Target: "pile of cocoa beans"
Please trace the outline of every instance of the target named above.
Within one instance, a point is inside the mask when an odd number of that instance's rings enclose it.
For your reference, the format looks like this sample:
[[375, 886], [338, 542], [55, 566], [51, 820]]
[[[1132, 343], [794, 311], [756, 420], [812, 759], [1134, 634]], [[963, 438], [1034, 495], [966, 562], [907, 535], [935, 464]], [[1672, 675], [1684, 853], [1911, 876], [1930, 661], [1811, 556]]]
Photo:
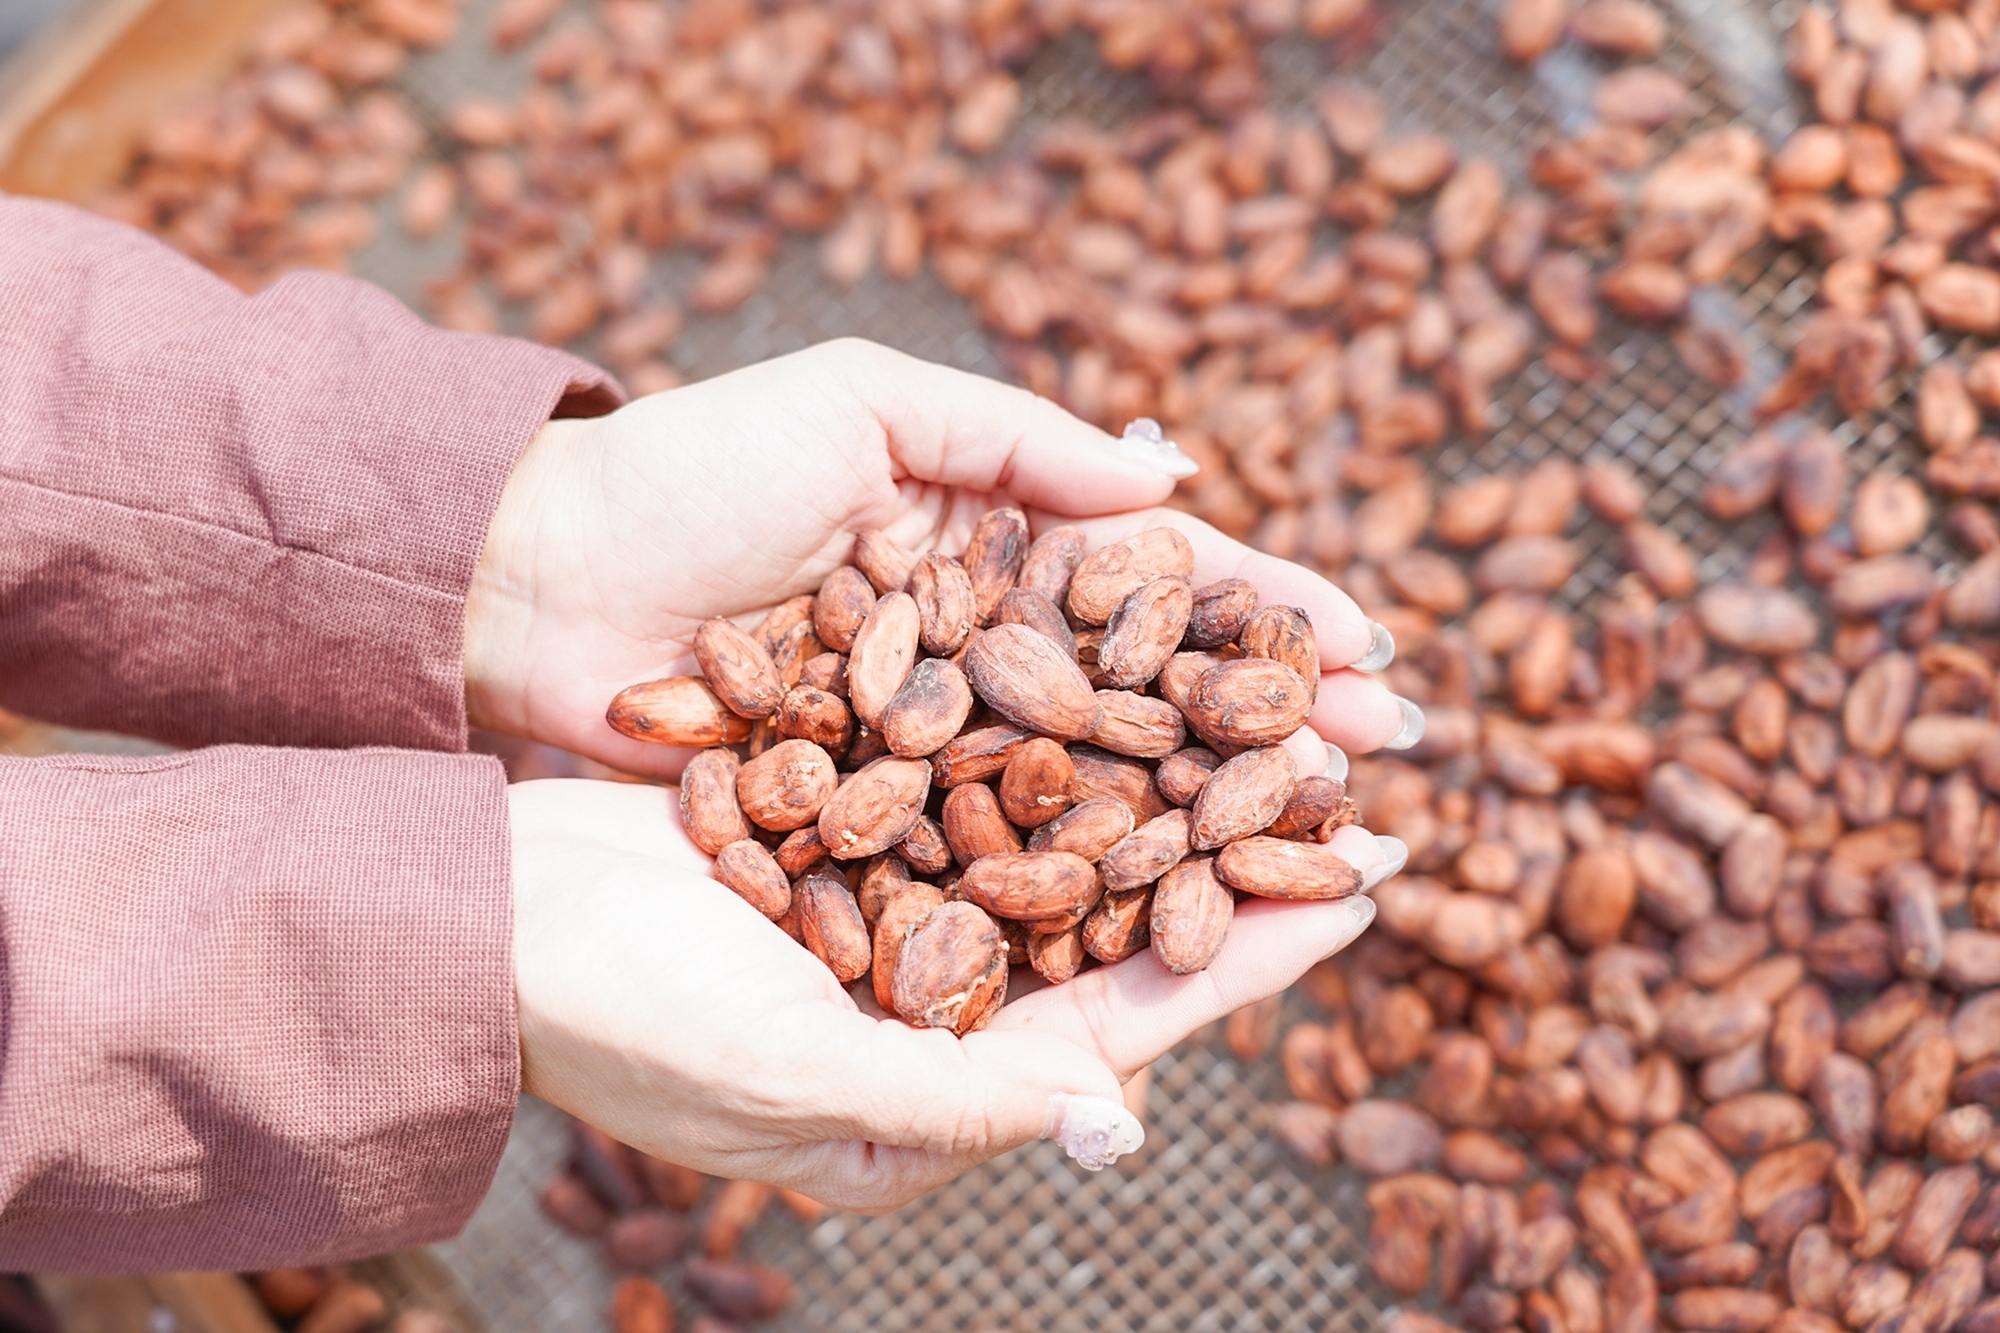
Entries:
[[1240, 578], [1194, 587], [1194, 548], [1177, 529], [1157, 527], [1088, 552], [1081, 529], [1057, 525], [1032, 538], [1024, 512], [1003, 507], [980, 517], [962, 556], [904, 550], [882, 532], [865, 532], [820, 590], [775, 607], [752, 632], [718, 618], [702, 624], [693, 644], [702, 671], [627, 688], [606, 713], [615, 730], [650, 743], [702, 747], [681, 776], [680, 807], [690, 839], [715, 858], [715, 877], [812, 951], [845, 986], [868, 974], [879, 1005], [914, 1025], [965, 1033], [985, 1024], [1005, 1000], [1009, 967], [1027, 965], [1052, 985], [1068, 981], [1092, 960], [1113, 964], [1148, 948], [1176, 975], [1205, 969], [1223, 946], [1237, 895], [1321, 901], [1358, 893], [1364, 877], [1324, 843], [1356, 816], [1339, 778], [1300, 772], [1284, 741], [1303, 727], [1320, 679], [1318, 644], [1303, 610], [1258, 604], [1257, 590]]
[[[2000, 334], [2000, 279], [1993, 230], [2000, 151], [2000, 5], [1988, 0], [1944, 4], [1846, 0], [1831, 10], [1805, 5], [1788, 31], [1788, 67], [1817, 119], [1774, 144], [1736, 126], [1692, 138], [1656, 166], [1644, 131], [1677, 105], [1674, 79], [1651, 65], [1629, 66], [1603, 81], [1596, 104], [1601, 123], [1535, 148], [1528, 174], [1555, 198], [1549, 235], [1559, 242], [1598, 247], [1615, 240], [1619, 259], [1596, 280], [1600, 297], [1629, 319], [1672, 326], [1673, 341], [1691, 368], [1720, 384], [1735, 384], [1743, 375], [1742, 351], [1731, 333], [1689, 319], [1692, 291], [1725, 278], [1737, 261], [1768, 238], [1804, 249], [1815, 261], [1816, 308], [1796, 321], [1786, 372], [1759, 392], [1752, 413], [1765, 421], [1809, 406], [1826, 390], [1842, 416], [1863, 416], [1889, 405], [1896, 374], [1923, 364], [1928, 335]], [[1983, 437], [1965, 382], [1990, 406], [1998, 367], [1987, 356], [1965, 375], [1948, 360], [1928, 367], [1922, 389], [1930, 482], [1949, 495], [2000, 495], [2000, 444]], [[1500, 23], [1504, 47], [1515, 60], [1537, 60], [1565, 31], [1585, 46], [1622, 58], [1653, 58], [1665, 43], [1659, 15], [1635, 0], [1511, 0]], [[1565, 317], [1544, 308], [1546, 295], [1588, 299], [1590, 277], [1573, 256], [1557, 255], [1531, 283], [1530, 298], [1556, 337], [1581, 348], [1594, 330], [1594, 316]], [[1645, 114], [1631, 114], [1635, 87]]]
[[[540, 1199], [543, 1212], [566, 1231], [599, 1241], [606, 1264], [622, 1275], [612, 1293], [608, 1318], [614, 1333], [674, 1333], [680, 1325], [673, 1298], [658, 1279], [664, 1271], [674, 1274], [680, 1288], [707, 1310], [686, 1325], [687, 1333], [731, 1333], [738, 1325], [776, 1317], [793, 1304], [793, 1282], [781, 1271], [741, 1260], [742, 1242], [774, 1198], [780, 1198], [808, 1223], [823, 1215], [824, 1207], [794, 1192], [742, 1180], [713, 1183], [702, 1173], [639, 1153], [581, 1122], [571, 1122], [571, 1156], [566, 1169], [547, 1184]], [[697, 1223], [691, 1215], [702, 1206], [704, 1195], [711, 1195]]]
[[[1356, 758], [1349, 783], [1370, 827], [1408, 842], [1411, 872], [1376, 888], [1377, 926], [1302, 987], [1321, 1012], [1277, 1041], [1293, 1100], [1271, 1109], [1273, 1133], [1310, 1164], [1344, 1162], [1371, 1177], [1368, 1262], [1384, 1286], [1437, 1312], [1402, 1311], [1396, 1329], [1632, 1333], [1657, 1329], [1987, 1333], [2000, 1328], [2000, 1057], [2000, 725], [1988, 719], [2000, 655], [2000, 581], [1941, 578], [1937, 557], [1913, 550], [1932, 529], [1931, 501], [1916, 478], [1886, 470], [1851, 484], [1842, 454], [1822, 431], [1754, 434], [1713, 469], [1702, 500], [1717, 520], [1781, 520], [1731, 581], [1701, 584], [1692, 552], [1640, 516], [1644, 492], [1614, 464], [1548, 461], [1526, 474], [1463, 481], [1436, 494], [1421, 474], [1375, 493], [1357, 514], [1357, 550], [1344, 583], [1405, 648], [1385, 680], [1426, 707], [1430, 728], [1408, 756]], [[1625, 566], [1587, 628], [1549, 599], [1574, 569], [1584, 510], [1619, 533]], [[1960, 501], [1943, 526], [1976, 554], [2000, 549], [1992, 512]], [[1275, 1001], [1231, 1019], [1231, 1045], [1253, 1058], [1277, 1039]]]
[[437, 1310], [419, 1305], [406, 1306], [390, 1318], [390, 1303], [378, 1288], [339, 1267], [273, 1269], [244, 1275], [268, 1312], [294, 1333], [359, 1333], [385, 1327], [389, 1333], [455, 1333], [459, 1325]]
[[[1672, 33], [1662, 11], [1634, 0], [1506, 0], [1492, 34], [1496, 58], [1604, 61], [1591, 125], [1532, 146], [1525, 191], [1436, 135], [1388, 133], [1380, 96], [1331, 70], [1361, 55], [1392, 17], [1355, 0], [876, 0], [834, 12], [815, 2], [609, 0], [559, 19], [554, 0], [508, 0], [490, 34], [506, 50], [532, 43], [533, 85], [518, 102], [465, 101], [432, 143], [388, 84], [409, 51], [450, 34], [446, 0], [324, 0], [273, 25], [252, 64], [210, 100], [160, 124], [128, 189], [103, 202], [251, 287], [298, 263], [337, 266], [374, 226], [362, 201], [402, 188], [401, 223], [415, 237], [451, 236], [457, 259], [427, 294], [442, 322], [578, 340], [642, 390], [671, 386], [683, 311], [724, 312], [759, 289], [786, 234], [817, 234], [829, 283], [930, 272], [976, 307], [1022, 381], [1104, 426], [1153, 415], [1204, 468], [1175, 501], [1266, 550], [1326, 571], [1397, 639], [1390, 687], [1425, 706], [1429, 732], [1403, 757], [1357, 760], [1348, 783], [1371, 828], [1409, 843], [1412, 873], [1378, 888], [1379, 926], [1302, 987], [1323, 1012], [1279, 1037], [1274, 1003], [1235, 1016], [1230, 1041], [1247, 1056], [1278, 1046], [1294, 1100], [1272, 1110], [1273, 1131], [1311, 1163], [1342, 1161], [1372, 1176], [1370, 1262], [1385, 1286], [1437, 1312], [1399, 1316], [1404, 1332], [1646, 1333], [1650, 1329], [1996, 1333], [2000, 1149], [2000, 725], [1990, 719], [2000, 640], [2000, 443], [1982, 433], [1981, 408], [2000, 408], [2000, 352], [1929, 365], [1916, 396], [1925, 467], [1852, 480], [1835, 437], [1795, 414], [1819, 406], [1867, 421], [1946, 334], [1999, 333], [1996, 0], [1858, 0], [1798, 10], [1789, 63], [1819, 118], [1781, 145], [1734, 126], [1680, 141], [1690, 90], [1659, 63]], [[1612, 466], [1551, 459], [1523, 475], [1466, 478], [1440, 492], [1419, 451], [1498, 421], [1493, 395], [1531, 357], [1570, 381], [1599, 379], [1607, 314], [1660, 328], [1691, 371], [1720, 386], [1746, 378], [1745, 349], [1695, 298], [1770, 240], [1803, 248], [1818, 305], [1798, 317], [1788, 370], [1754, 400], [1764, 425], [1710, 472], [1701, 502], [1755, 548], [1727, 583], [1710, 580], [1644, 486]], [[778, 674], [777, 712], [744, 715], [709, 688], [666, 687], [676, 724], [758, 754], [698, 761], [688, 817], [713, 842], [752, 768], [796, 738], [842, 769], [910, 764], [854, 705], [852, 646], [796, 602], [747, 636]], [[811, 821], [768, 849], [746, 820], [723, 875], [794, 927], [841, 974], [867, 959], [896, 1009], [879, 905], [958, 862], [944, 807], [867, 861], [851, 889]], [[1013, 70], [1070, 33], [1088, 34], [1105, 68], [1145, 75], [1157, 109], [1116, 131], [1063, 123], [1024, 136]], [[1080, 811], [1103, 797], [1152, 822], [1199, 773], [1055, 741]], [[1005, 774], [1036, 743], [991, 700], [994, 748], [926, 758], [993, 801], [964, 825], [1018, 839]], [[1269, 105], [1259, 59], [1272, 39], [1323, 40], [1330, 70], [1307, 116]], [[913, 556], [874, 541], [839, 605], [920, 602]], [[1580, 615], [1565, 611], [1586, 530], [1629, 569]], [[654, 255], [694, 247], [707, 267], [676, 300], [646, 286]], [[1071, 932], [1021, 931], [1002, 917], [1000, 937], [1057, 976]], [[925, 687], [908, 720], [920, 731], [951, 692], [917, 611]], [[1087, 686], [1102, 639], [1045, 613], [1031, 629], [1072, 636]], [[803, 780], [757, 769], [752, 802], [828, 778], [816, 760]], [[629, 1333], [671, 1305], [636, 1286], [620, 1308]], [[861, 791], [913, 804], [929, 796], [872, 778]], [[998, 1003], [998, 989], [948, 1015], [955, 1027]], [[1971, 561], [1954, 578], [1937, 528]]]

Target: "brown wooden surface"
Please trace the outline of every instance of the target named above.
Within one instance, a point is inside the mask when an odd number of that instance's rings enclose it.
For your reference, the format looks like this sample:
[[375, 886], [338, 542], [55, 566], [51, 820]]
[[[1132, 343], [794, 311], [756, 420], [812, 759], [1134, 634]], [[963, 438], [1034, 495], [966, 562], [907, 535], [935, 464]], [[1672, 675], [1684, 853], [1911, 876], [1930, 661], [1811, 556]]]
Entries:
[[[46, 1275], [35, 1279], [41, 1293], [58, 1317], [66, 1333], [170, 1333], [279, 1333], [247, 1284], [231, 1273], [165, 1273], [161, 1274], [104, 1276]], [[172, 1323], [154, 1312], [163, 1309], [172, 1315]]]
[[258, 24], [286, 0], [90, 0], [0, 66], [0, 190], [68, 200], [84, 199], [120, 180], [148, 123], [209, 85], [241, 55]]

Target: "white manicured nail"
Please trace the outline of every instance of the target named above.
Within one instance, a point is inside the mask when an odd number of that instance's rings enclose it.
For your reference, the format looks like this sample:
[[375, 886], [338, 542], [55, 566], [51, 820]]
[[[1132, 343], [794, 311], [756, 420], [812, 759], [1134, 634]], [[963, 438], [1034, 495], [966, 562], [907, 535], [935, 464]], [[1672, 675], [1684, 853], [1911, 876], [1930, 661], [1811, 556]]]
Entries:
[[1199, 470], [1199, 465], [1180, 450], [1174, 442], [1166, 438], [1158, 422], [1150, 418], [1141, 417], [1127, 425], [1121, 437], [1113, 442], [1112, 450], [1119, 455], [1175, 478], [1191, 476]]
[[1351, 669], [1364, 672], [1378, 672], [1391, 664], [1395, 656], [1395, 643], [1389, 630], [1379, 622], [1369, 620], [1371, 637], [1370, 646], [1361, 658], [1351, 664]]
[[1326, 743], [1327, 760], [1323, 776], [1338, 781], [1345, 782], [1350, 772], [1349, 759], [1343, 750], [1330, 743]]
[[1344, 911], [1346, 919], [1342, 924], [1335, 942], [1324, 956], [1331, 956], [1349, 945], [1364, 932], [1376, 916], [1377, 908], [1374, 900], [1363, 895], [1357, 895], [1342, 901], [1339, 905]]
[[1086, 1170], [1097, 1171], [1113, 1163], [1122, 1155], [1136, 1151], [1144, 1143], [1144, 1130], [1138, 1119], [1121, 1103], [1106, 1098], [1060, 1093], [1051, 1097], [1041, 1137], [1061, 1143], [1069, 1157]]
[[1364, 876], [1362, 891], [1367, 892], [1401, 871], [1407, 864], [1409, 857], [1408, 845], [1401, 839], [1390, 835], [1375, 835], [1384, 857], [1384, 861]]
[[1425, 717], [1420, 707], [1411, 700], [1398, 696], [1393, 696], [1402, 713], [1402, 724], [1398, 732], [1385, 743], [1385, 748], [1393, 750], [1404, 750], [1412, 747], [1424, 737], [1426, 723]]

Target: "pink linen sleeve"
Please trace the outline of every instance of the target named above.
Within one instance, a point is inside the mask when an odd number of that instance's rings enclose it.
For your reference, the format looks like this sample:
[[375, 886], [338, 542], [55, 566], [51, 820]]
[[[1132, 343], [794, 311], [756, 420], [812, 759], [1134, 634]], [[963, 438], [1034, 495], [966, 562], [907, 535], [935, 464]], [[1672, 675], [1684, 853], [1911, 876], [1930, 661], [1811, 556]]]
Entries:
[[464, 749], [462, 644], [465, 595], [500, 491], [520, 451], [551, 414], [585, 414], [615, 406], [617, 392], [600, 371], [568, 355], [520, 341], [438, 331], [373, 286], [333, 274], [297, 273], [250, 298], [142, 233], [56, 203], [0, 196], [0, 705], [48, 721], [143, 735], [185, 746], [219, 742]]
[[365, 283], [298, 274], [248, 298], [141, 234], [56, 204], [0, 197], [0, 705], [50, 721], [143, 734], [186, 746], [238, 740], [329, 749], [224, 748], [152, 760], [0, 759], [0, 1269], [231, 1268], [357, 1256], [452, 1233], [486, 1190], [511, 1119], [518, 1085], [505, 792], [499, 763], [463, 751], [462, 603], [491, 512], [518, 453], [548, 416], [609, 408], [616, 390], [583, 362], [520, 342], [437, 332]]
[[0, 760], [0, 1209], [0, 1270], [47, 1271], [249, 1268], [356, 1257], [454, 1234], [487, 1189], [507, 1135], [518, 1086], [504, 777], [496, 759], [369, 749], [312, 752], [231, 746], [158, 758], [65, 757]]

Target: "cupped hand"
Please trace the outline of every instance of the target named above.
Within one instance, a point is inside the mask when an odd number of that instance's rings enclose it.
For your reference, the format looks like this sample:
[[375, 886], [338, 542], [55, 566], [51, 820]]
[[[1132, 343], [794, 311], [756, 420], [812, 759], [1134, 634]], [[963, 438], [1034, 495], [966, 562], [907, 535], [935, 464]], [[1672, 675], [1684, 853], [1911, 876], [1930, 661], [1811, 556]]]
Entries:
[[[1155, 508], [1193, 466], [1180, 454], [1114, 438], [1024, 390], [847, 339], [629, 404], [605, 418], [549, 422], [520, 460], [494, 517], [468, 600], [465, 654], [468, 708], [475, 723], [537, 739], [636, 773], [672, 776], [688, 753], [626, 739], [604, 723], [605, 706], [625, 686], [693, 669], [692, 633], [708, 617], [746, 618], [817, 585], [848, 557], [856, 533], [879, 528], [909, 549], [961, 550], [979, 514], [1002, 503], [1023, 505], [1035, 527], [1080, 520], [1095, 544], [1163, 523], [1184, 531], [1196, 550], [1196, 583], [1240, 575], [1257, 584], [1265, 602], [1300, 606], [1312, 617], [1326, 671], [1310, 726], [1323, 738], [1349, 750], [1372, 750], [1410, 730], [1413, 710], [1353, 663], [1383, 664], [1381, 634], [1346, 595], [1303, 568], [1264, 556], [1180, 512]], [[1302, 735], [1297, 746], [1312, 772], [1316, 742]]]
[[[987, 1028], [961, 1039], [865, 1014], [821, 962], [708, 874], [708, 859], [688, 840], [670, 789], [565, 779], [510, 787], [516, 904], [515, 967], [525, 1088], [644, 1151], [718, 1175], [771, 1182], [848, 1209], [887, 1210], [1048, 1132], [1072, 1098], [1118, 1099], [1121, 1082], [1201, 1026], [1287, 986], [1316, 961], [1351, 942], [1374, 915], [1367, 897], [1331, 903], [1247, 903], [1238, 909], [1221, 954], [1206, 971], [1177, 978], [1147, 952], [1009, 1002]], [[1371, 877], [1390, 869], [1378, 840], [1353, 827], [1336, 833], [1335, 849]]]

